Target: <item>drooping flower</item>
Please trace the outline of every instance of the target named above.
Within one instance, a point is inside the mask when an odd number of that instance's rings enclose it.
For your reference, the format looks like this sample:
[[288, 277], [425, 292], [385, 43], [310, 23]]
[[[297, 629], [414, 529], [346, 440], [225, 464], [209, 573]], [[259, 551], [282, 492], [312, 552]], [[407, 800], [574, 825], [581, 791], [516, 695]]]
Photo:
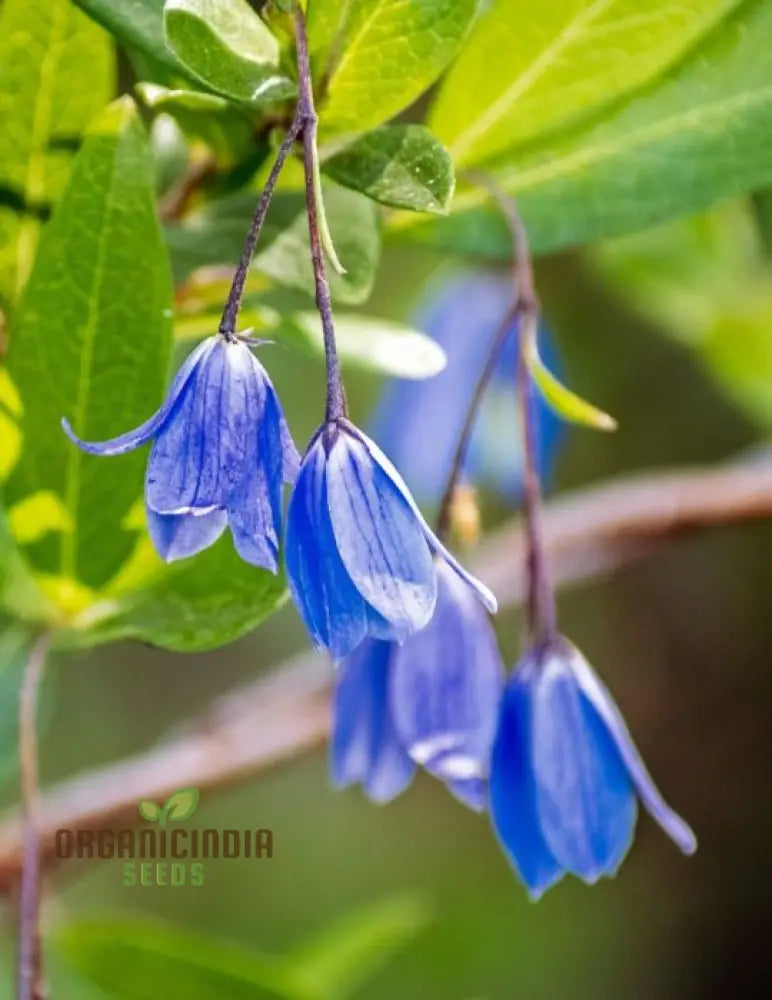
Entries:
[[[416, 323], [446, 350], [447, 364], [438, 375], [424, 381], [393, 379], [386, 384], [373, 418], [372, 432], [398, 467], [420, 503], [437, 501], [443, 492], [467, 409], [502, 320], [511, 306], [513, 294], [512, 279], [508, 273], [476, 270], [453, 275], [430, 293], [429, 301], [416, 317]], [[509, 500], [520, 495], [523, 462], [514, 396], [518, 343], [517, 324], [515, 320], [501, 349], [478, 415], [463, 470], [464, 477], [476, 485], [491, 488]], [[537, 433], [536, 463], [542, 482], [549, 479], [563, 434], [561, 421], [537, 393], [532, 402]], [[541, 325], [539, 346], [550, 367], [558, 372], [561, 368], [548, 330]]]
[[400, 642], [427, 625], [434, 611], [437, 591], [437, 572], [433, 555], [438, 554], [474, 589], [491, 612], [496, 608], [495, 596], [456, 562], [425, 522], [399, 473], [375, 444], [347, 420], [341, 419], [323, 425], [313, 438], [304, 457], [289, 503], [287, 518], [286, 562], [291, 592], [315, 644], [329, 648], [336, 662], [354, 650], [366, 636]]
[[601, 877], [614, 875], [632, 843], [637, 812], [637, 799], [686, 855], [696, 850], [696, 838], [686, 823], [666, 804], [646, 769], [614, 700], [576, 648], [562, 639], [543, 649], [530, 651], [518, 665], [505, 690], [491, 762], [490, 807], [494, 828], [506, 854], [535, 899], [569, 871], [591, 884]]
[[281, 525], [281, 482], [294, 480], [300, 458], [288, 431], [275, 390], [262, 364], [255, 358], [246, 340], [217, 335], [204, 340], [185, 360], [158, 411], [142, 425], [112, 440], [88, 443], [77, 436], [65, 418], [61, 421], [68, 436], [83, 450], [96, 455], [120, 455], [153, 440], [146, 472], [145, 495], [148, 530], [158, 552], [167, 562], [193, 555], [212, 545], [229, 525], [237, 553], [248, 562], [276, 572]]
[[485, 805], [489, 760], [496, 724], [504, 674], [492, 627], [476, 595], [445, 562], [439, 560], [437, 601], [433, 617], [426, 627], [401, 644], [367, 639], [338, 668], [333, 716], [332, 779], [337, 788], [360, 782], [370, 798], [380, 802], [393, 798], [407, 786], [418, 764], [447, 784], [451, 791], [469, 807], [480, 811]]

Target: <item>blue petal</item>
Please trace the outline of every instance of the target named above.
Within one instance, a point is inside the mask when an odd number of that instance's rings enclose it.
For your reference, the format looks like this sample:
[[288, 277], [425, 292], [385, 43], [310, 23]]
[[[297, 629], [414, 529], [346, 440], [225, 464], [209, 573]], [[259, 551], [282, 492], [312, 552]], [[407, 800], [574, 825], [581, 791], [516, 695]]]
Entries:
[[348, 431], [365, 446], [373, 461], [379, 466], [408, 505], [420, 525], [428, 544], [432, 551], [441, 556], [467, 585], [472, 588], [485, 607], [492, 613], [497, 612], [497, 600], [491, 591], [475, 577], [463, 568], [433, 532], [423, 517], [408, 488], [398, 471], [377, 445], [362, 432], [349, 424], [345, 424]]
[[257, 452], [259, 420], [250, 419], [249, 414], [262, 414], [266, 389], [264, 373], [253, 357], [247, 345], [218, 338], [218, 343], [196, 370], [155, 442], [150, 455], [147, 477], [146, 500], [152, 508], [161, 513], [181, 513], [227, 506], [231, 494], [239, 485], [247, 473], [247, 464]]
[[228, 507], [229, 520], [236, 550], [245, 561], [276, 572], [279, 538], [281, 531], [281, 497], [283, 462], [284, 458], [281, 430], [282, 417], [277, 397], [266, 377], [262, 412], [256, 411], [257, 398], [248, 399], [247, 418], [258, 429], [255, 455], [246, 458], [246, 474], [231, 496]]
[[530, 754], [531, 727], [530, 685], [534, 664], [527, 660], [515, 672], [505, 688], [492, 755], [489, 789], [491, 819], [498, 839], [506, 855], [534, 899], [563, 877], [564, 869], [552, 854], [542, 834], [537, 813], [536, 792]]
[[221, 338], [215, 335], [202, 342], [186, 359], [176, 376], [162, 405], [156, 413], [140, 426], [115, 438], [100, 442], [86, 442], [75, 434], [66, 418], [62, 418], [61, 424], [68, 437], [84, 451], [94, 454], [108, 456], [123, 454], [145, 443], [161, 430], [198, 365], [204, 361], [206, 357]]
[[303, 460], [288, 507], [286, 538], [286, 561], [289, 583], [294, 600], [315, 643], [329, 648], [336, 660], [350, 653], [367, 634], [368, 622], [365, 602], [353, 585], [339, 557], [333, 536], [326, 501], [326, 457], [321, 440], [317, 439]]
[[595, 674], [579, 651], [573, 649], [572, 667], [583, 694], [602, 721], [620, 756], [644, 807], [666, 833], [685, 854], [693, 854], [697, 847], [696, 836], [687, 823], [666, 803], [651, 777], [635, 745], [623, 718], [612, 696]]
[[[390, 693], [393, 714], [400, 737], [413, 759], [443, 781], [480, 784], [487, 777], [503, 682], [503, 668], [494, 633], [486, 614], [474, 595], [446, 564], [438, 565], [438, 596], [434, 616], [426, 628], [411, 637], [394, 653]], [[472, 797], [479, 802], [479, 789]]]
[[389, 713], [387, 692], [390, 654], [393, 648], [391, 643], [367, 640], [341, 665], [335, 690], [331, 758], [332, 780], [337, 788], [360, 782], [371, 799], [378, 802], [386, 802], [400, 794], [412, 780], [416, 766], [400, 744]]
[[562, 866], [590, 882], [616, 871], [632, 843], [637, 809], [634, 790], [623, 762], [607, 730], [582, 694], [566, 652], [555, 650], [545, 653], [532, 686], [531, 753], [537, 796], [537, 809], [542, 832], [552, 854]]
[[487, 796], [487, 784], [485, 780], [477, 778], [461, 781], [447, 781], [447, 786], [453, 795], [464, 805], [476, 812], [483, 812], [486, 806]]
[[357, 590], [376, 611], [399, 629], [409, 634], [424, 627], [432, 615], [436, 598], [436, 574], [432, 557], [421, 526], [410, 506], [387, 474], [371, 458], [367, 450], [358, 439], [344, 432], [335, 435], [327, 459], [327, 501], [335, 540], [343, 564]]
[[159, 554], [167, 563], [194, 555], [210, 546], [221, 536], [227, 525], [227, 513], [219, 509], [200, 516], [190, 514], [178, 515], [161, 515], [147, 507], [146, 511], [148, 530], [152, 541]]

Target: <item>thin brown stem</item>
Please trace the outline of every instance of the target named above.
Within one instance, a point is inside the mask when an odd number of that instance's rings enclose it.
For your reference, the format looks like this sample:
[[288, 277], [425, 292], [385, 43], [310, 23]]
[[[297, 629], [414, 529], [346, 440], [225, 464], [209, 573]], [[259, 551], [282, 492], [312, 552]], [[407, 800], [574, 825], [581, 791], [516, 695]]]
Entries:
[[311, 256], [315, 283], [316, 301], [322, 324], [325, 350], [327, 381], [326, 408], [326, 421], [335, 421], [347, 415], [347, 404], [336, 346], [330, 289], [328, 280], [320, 230], [320, 214], [323, 210], [317, 200], [316, 151], [318, 120], [315, 108], [306, 28], [304, 15], [298, 4], [294, 4], [293, 11], [298, 68], [299, 88], [298, 111], [303, 120], [303, 133], [305, 185]]
[[44, 996], [40, 926], [40, 873], [38, 752], [36, 730], [38, 696], [43, 677], [50, 636], [46, 632], [32, 646], [25, 667], [19, 699], [19, 750], [23, 840], [23, 858], [21, 875], [18, 966], [18, 1000], [41, 1000]]

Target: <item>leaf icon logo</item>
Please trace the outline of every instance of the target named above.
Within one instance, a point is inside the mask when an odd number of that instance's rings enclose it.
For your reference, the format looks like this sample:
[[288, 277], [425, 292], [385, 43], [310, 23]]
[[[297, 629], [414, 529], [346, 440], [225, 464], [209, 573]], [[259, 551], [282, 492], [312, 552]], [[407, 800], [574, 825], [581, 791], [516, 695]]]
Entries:
[[192, 786], [174, 791], [161, 806], [148, 799], [139, 800], [138, 809], [141, 817], [148, 822], [157, 822], [162, 826], [166, 826], [169, 821], [182, 821], [188, 819], [196, 810], [199, 799], [199, 794], [197, 789]]

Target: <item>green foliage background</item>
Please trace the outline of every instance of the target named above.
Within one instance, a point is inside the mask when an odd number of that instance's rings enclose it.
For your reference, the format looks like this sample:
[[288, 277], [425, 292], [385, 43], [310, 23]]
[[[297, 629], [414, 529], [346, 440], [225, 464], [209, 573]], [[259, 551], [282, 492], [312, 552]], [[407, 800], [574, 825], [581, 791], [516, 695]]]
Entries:
[[[428, 283], [466, 263], [504, 267], [510, 237], [465, 171], [482, 168], [519, 201], [538, 259], [537, 279], [572, 382], [621, 420], [615, 439], [571, 436], [557, 475], [560, 488], [641, 466], [715, 460], [765, 440], [772, 417], [772, 209], [771, 0], [550, 0], [350, 0], [308, 0], [308, 20], [321, 123], [321, 155], [330, 228], [348, 274], [332, 279], [341, 349], [356, 417], [365, 421], [383, 376], [429, 377], [442, 366], [442, 352], [410, 323]], [[42, 771], [47, 782], [142, 748], [234, 682], [270, 667], [305, 643], [280, 580], [239, 562], [227, 537], [197, 559], [164, 568], [146, 540], [141, 505], [142, 455], [97, 460], [71, 447], [57, 425], [65, 414], [83, 437], [106, 438], [140, 422], [159, 403], [173, 359], [215, 328], [244, 230], [291, 109], [295, 83], [287, 25], [277, 3], [259, 15], [241, 0], [15, 0], [0, 0], [0, 422], [1, 774], [14, 801], [14, 702], [26, 643], [39, 627], [55, 628], [57, 653], [49, 675]], [[273, 827], [278, 855], [260, 864], [221, 862], [201, 888], [128, 889], [111, 865], [72, 866], [58, 882], [48, 941], [50, 974], [58, 997], [419, 997], [451, 999], [756, 996], [767, 967], [754, 960], [765, 896], [762, 791], [769, 773], [761, 707], [768, 696], [768, 526], [691, 541], [564, 601], [565, 626], [614, 688], [656, 776], [702, 835], [700, 855], [686, 864], [644, 822], [637, 848], [617, 881], [593, 889], [564, 885], [535, 908], [525, 901], [481, 820], [466, 813], [426, 779], [386, 811], [328, 791], [321, 755], [199, 804], [202, 825]], [[312, 306], [300, 165], [288, 164], [248, 282], [243, 321], [278, 343], [266, 357], [300, 444], [318, 421], [322, 403], [321, 339]], [[503, 614], [499, 631], [510, 658], [516, 657], [516, 621]]]

